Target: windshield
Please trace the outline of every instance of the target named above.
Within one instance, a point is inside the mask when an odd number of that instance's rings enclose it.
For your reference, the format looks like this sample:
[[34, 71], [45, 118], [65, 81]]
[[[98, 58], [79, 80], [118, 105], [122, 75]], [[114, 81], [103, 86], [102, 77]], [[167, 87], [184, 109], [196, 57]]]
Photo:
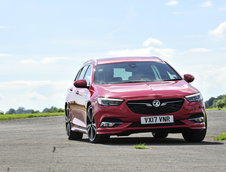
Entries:
[[168, 81], [181, 80], [182, 78], [167, 64], [163, 62], [125, 62], [121, 63], [116, 63], [97, 65], [96, 67], [95, 74], [95, 78], [94, 80], [95, 84], [113, 84], [128, 83], [149, 82]]

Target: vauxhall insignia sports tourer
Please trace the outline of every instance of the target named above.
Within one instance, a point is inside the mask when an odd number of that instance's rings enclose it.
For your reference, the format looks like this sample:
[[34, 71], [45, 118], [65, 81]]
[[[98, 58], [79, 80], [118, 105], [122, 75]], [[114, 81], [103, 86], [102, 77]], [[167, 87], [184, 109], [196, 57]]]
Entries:
[[111, 135], [126, 136], [133, 133], [146, 132], [150, 132], [154, 138], [166, 138], [169, 133], [181, 133], [186, 142], [199, 142], [203, 140], [206, 134], [207, 128], [207, 118], [201, 93], [189, 83], [195, 79], [192, 75], [186, 74], [182, 77], [166, 62], [157, 57], [126, 57], [122, 58], [111, 58], [92, 60], [86, 62], [79, 71], [75, 77], [73, 85], [68, 89], [65, 104], [65, 121], [67, 134], [69, 140], [77, 140], [82, 139], [83, 134], [87, 134], [90, 143], [105, 142], [109, 139]]

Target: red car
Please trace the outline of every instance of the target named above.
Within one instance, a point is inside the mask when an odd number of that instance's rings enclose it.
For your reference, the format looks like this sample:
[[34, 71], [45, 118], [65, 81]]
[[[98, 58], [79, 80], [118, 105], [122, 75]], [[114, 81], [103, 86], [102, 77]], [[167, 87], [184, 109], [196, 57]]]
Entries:
[[77, 140], [82, 139], [83, 134], [87, 134], [90, 142], [94, 143], [107, 141], [111, 135], [125, 136], [133, 133], [146, 132], [152, 132], [153, 138], [166, 138], [169, 133], [181, 133], [186, 141], [191, 142], [199, 142], [203, 140], [206, 134], [207, 126], [207, 119], [202, 97], [201, 93], [189, 83], [195, 79], [191, 74], [185, 74], [183, 78], [166, 62], [157, 57], [125, 57], [123, 58], [111, 58], [92, 60], [85, 63], [76, 76], [72, 87], [68, 89], [65, 105], [65, 118], [67, 135], [70, 140]]

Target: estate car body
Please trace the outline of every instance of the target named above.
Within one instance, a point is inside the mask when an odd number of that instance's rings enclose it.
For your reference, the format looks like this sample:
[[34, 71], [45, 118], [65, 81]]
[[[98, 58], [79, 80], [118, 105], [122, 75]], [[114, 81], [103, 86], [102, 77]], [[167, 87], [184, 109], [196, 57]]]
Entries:
[[73, 85], [68, 89], [65, 104], [65, 121], [68, 138], [74, 140], [82, 139], [83, 134], [87, 134], [90, 142], [94, 143], [107, 141], [111, 135], [125, 136], [133, 133], [146, 132], [151, 132], [154, 138], [163, 138], [167, 137], [168, 133], [181, 133], [186, 141], [199, 142], [203, 140], [206, 134], [207, 126], [207, 119], [201, 93], [189, 83], [195, 79], [192, 75], [186, 74], [182, 77], [166, 62], [157, 57], [125, 57], [121, 58], [111, 58], [92, 60], [86, 62], [79, 71], [76, 76]]

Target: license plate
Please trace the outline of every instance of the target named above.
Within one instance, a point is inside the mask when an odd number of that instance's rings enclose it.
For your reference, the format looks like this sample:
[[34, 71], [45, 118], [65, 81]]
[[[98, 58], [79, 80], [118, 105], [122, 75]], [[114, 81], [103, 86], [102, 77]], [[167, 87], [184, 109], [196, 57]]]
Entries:
[[168, 115], [166, 116], [153, 116], [141, 117], [141, 124], [153, 124], [168, 123], [174, 123], [174, 120], [173, 115]]

